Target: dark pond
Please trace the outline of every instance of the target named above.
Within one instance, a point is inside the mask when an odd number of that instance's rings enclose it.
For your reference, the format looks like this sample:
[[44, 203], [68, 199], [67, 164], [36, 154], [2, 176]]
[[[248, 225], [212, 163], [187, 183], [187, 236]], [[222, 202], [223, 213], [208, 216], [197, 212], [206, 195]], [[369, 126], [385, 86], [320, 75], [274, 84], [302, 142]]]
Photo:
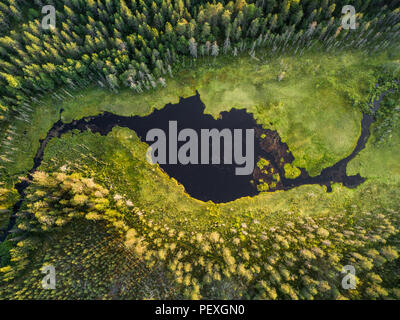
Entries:
[[[257, 186], [269, 184], [269, 191], [286, 190], [302, 185], [311, 184], [317, 184], [326, 186], [329, 193], [332, 183], [342, 183], [345, 187], [354, 188], [366, 180], [359, 175], [351, 176], [346, 175], [347, 165], [365, 146], [370, 134], [369, 129], [374, 119], [373, 115], [363, 114], [361, 125], [361, 134], [355, 148], [351, 154], [332, 166], [324, 169], [319, 176], [310, 177], [306, 170], [302, 168], [300, 176], [295, 179], [286, 179], [284, 173], [284, 164], [293, 162], [294, 158], [286, 144], [281, 142], [278, 132], [265, 129], [254, 120], [253, 115], [243, 110], [232, 109], [228, 112], [222, 112], [217, 120], [211, 116], [203, 113], [205, 108], [198, 93], [190, 98], [181, 98], [178, 104], [168, 104], [160, 110], [156, 110], [149, 115], [141, 117], [137, 116], [128, 117], [115, 115], [108, 112], [95, 116], [86, 117], [69, 123], [64, 123], [60, 120], [56, 122], [47, 134], [46, 138], [40, 141], [40, 146], [34, 158], [34, 165], [29, 172], [28, 178], [40, 166], [47, 143], [52, 139], [72, 130], [76, 129], [82, 132], [88, 130], [106, 136], [115, 126], [126, 127], [135, 131], [143, 142], [148, 131], [154, 128], [159, 128], [168, 133], [169, 121], [177, 120], [178, 130], [190, 128], [199, 133], [200, 129], [254, 129], [255, 133], [254, 148], [255, 146], [254, 171], [249, 175], [235, 175], [236, 164], [200, 165], [163, 164], [159, 166], [170, 176], [174, 178], [185, 187], [186, 192], [193, 197], [205, 201], [211, 200], [216, 203], [228, 202], [246, 196], [253, 196], [259, 193]], [[14, 213], [18, 212], [25, 195], [25, 190], [29, 183], [25, 181], [15, 185], [20, 195], [20, 199], [13, 208]], [[374, 115], [384, 95], [372, 102], [372, 110]], [[260, 158], [268, 159], [268, 164], [260, 169], [256, 164]], [[15, 222], [15, 216], [10, 220], [9, 231]], [[4, 241], [5, 233], [0, 240]]]
[[[174, 178], [185, 187], [186, 192], [195, 198], [205, 201], [211, 200], [218, 203], [231, 201], [244, 196], [253, 196], [258, 193], [257, 186], [261, 178], [264, 183], [276, 182], [270, 191], [279, 190], [286, 190], [304, 184], [317, 184], [329, 186], [333, 182], [340, 182], [349, 187], [357, 186], [365, 180], [359, 176], [346, 176], [346, 165], [364, 147], [369, 134], [369, 126], [373, 119], [371, 115], [364, 115], [362, 122], [362, 134], [354, 151], [347, 157], [331, 167], [324, 169], [320, 176], [310, 177], [304, 168], [300, 177], [293, 179], [285, 179], [283, 166], [287, 163], [291, 163], [294, 159], [286, 144], [282, 142], [277, 132], [264, 129], [254, 120], [253, 115], [243, 110], [232, 109], [228, 112], [222, 112], [217, 120], [210, 115], [204, 113], [205, 107], [198, 94], [188, 98], [181, 98], [178, 104], [168, 104], [163, 108], [143, 117], [135, 116], [130, 117], [120, 116], [106, 112], [96, 116], [87, 117], [65, 124], [60, 121], [56, 122], [42, 143], [35, 158], [35, 165], [31, 172], [35, 171], [42, 161], [44, 149], [48, 141], [54, 137], [59, 137], [66, 132], [76, 129], [81, 131], [90, 130], [106, 136], [115, 126], [126, 127], [135, 131], [142, 141], [145, 141], [147, 132], [156, 127], [168, 132], [169, 121], [177, 121], [178, 131], [185, 128], [194, 129], [200, 137], [200, 129], [255, 129], [255, 143], [254, 172], [249, 175], [235, 175], [236, 164], [203, 165], [199, 164], [163, 164], [159, 166], [170, 176]], [[261, 157], [269, 161], [268, 172], [279, 173], [279, 181], [273, 179], [273, 173], [266, 174], [262, 172], [264, 168], [258, 168], [256, 164]], [[178, 147], [185, 142], [178, 142]], [[221, 153], [223, 156], [223, 149], [221, 143]]]

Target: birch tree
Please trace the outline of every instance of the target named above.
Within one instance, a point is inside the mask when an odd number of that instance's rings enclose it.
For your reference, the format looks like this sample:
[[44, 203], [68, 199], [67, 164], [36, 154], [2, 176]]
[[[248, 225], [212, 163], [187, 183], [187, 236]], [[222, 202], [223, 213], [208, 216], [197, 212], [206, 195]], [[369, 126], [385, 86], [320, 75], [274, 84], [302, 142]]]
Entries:
[[192, 57], [197, 58], [197, 44], [194, 38], [192, 38], [194, 37], [190, 38], [189, 43], [189, 51], [192, 56]]
[[225, 40], [223, 48], [224, 54], [227, 54], [228, 50], [229, 52], [230, 46], [230, 42], [229, 35]]
[[214, 40], [214, 42], [211, 48], [211, 55], [215, 57], [218, 56], [219, 52], [219, 47], [216, 40], [215, 42]]

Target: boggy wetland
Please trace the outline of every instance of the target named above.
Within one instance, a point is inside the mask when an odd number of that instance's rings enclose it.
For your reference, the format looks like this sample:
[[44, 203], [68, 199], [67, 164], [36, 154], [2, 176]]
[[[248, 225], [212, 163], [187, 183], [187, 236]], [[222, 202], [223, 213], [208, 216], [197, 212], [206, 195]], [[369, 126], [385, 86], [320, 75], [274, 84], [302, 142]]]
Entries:
[[[255, 129], [255, 140], [253, 172], [249, 175], [235, 175], [235, 164], [225, 164], [160, 164], [161, 169], [182, 184], [189, 195], [200, 200], [207, 201], [211, 200], [216, 203], [228, 202], [246, 196], [253, 196], [259, 193], [259, 184], [268, 184], [268, 191], [286, 190], [307, 184], [314, 184], [325, 185], [329, 192], [332, 183], [341, 183], [348, 188], [356, 187], [365, 180], [360, 175], [348, 176], [346, 170], [348, 162], [356, 156], [365, 146], [370, 134], [370, 126], [374, 119], [373, 115], [378, 109], [381, 98], [373, 101], [372, 114], [363, 114], [361, 125], [361, 134], [352, 153], [335, 164], [325, 169], [317, 176], [310, 176], [304, 168], [300, 168], [299, 176], [291, 180], [285, 176], [285, 165], [293, 162], [294, 158], [286, 143], [282, 142], [278, 132], [269, 129], [265, 129], [244, 109], [233, 109], [221, 112], [217, 120], [210, 115], [204, 113], [205, 107], [201, 100], [199, 93], [187, 98], [181, 98], [178, 104], [167, 104], [164, 108], [157, 110], [146, 116], [122, 116], [107, 112], [94, 116], [89, 116], [66, 124], [60, 120], [55, 123], [49, 131], [45, 139], [41, 140], [39, 148], [34, 159], [34, 165], [30, 172], [31, 174], [40, 166], [47, 143], [52, 139], [61, 137], [65, 133], [75, 130], [84, 131], [89, 130], [94, 133], [106, 135], [116, 126], [128, 128], [135, 131], [144, 143], [148, 131], [154, 128], [159, 128], [167, 132], [169, 121], [178, 121], [178, 129], [191, 128], [200, 134], [200, 129]], [[26, 186], [25, 182], [16, 187], [22, 192], [21, 187]], [[221, 157], [223, 157], [223, 146], [221, 142]], [[178, 147], [184, 143], [178, 141]]]

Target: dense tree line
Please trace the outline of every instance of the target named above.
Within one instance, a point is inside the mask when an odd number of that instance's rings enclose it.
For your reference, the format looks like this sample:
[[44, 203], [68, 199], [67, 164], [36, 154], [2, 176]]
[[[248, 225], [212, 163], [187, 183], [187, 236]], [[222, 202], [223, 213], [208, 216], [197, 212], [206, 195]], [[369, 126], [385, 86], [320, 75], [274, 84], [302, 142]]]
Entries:
[[[138, 92], [166, 85], [166, 77], [172, 74], [172, 67], [176, 65], [180, 56], [189, 55], [195, 57], [207, 55], [216, 56], [222, 53], [236, 55], [244, 50], [249, 50], [252, 55], [257, 46], [267, 47], [274, 51], [295, 48], [295, 53], [302, 52], [301, 48], [312, 45], [313, 40], [323, 44], [325, 48], [335, 50], [344, 39], [349, 46], [360, 47], [379, 43], [379, 48], [387, 46], [394, 40], [399, 38], [400, 1], [369, 0], [365, 1], [323, 0], [254, 0], [217, 1], [171, 0], [52, 0], [46, 1], [2, 0], [0, 6], [0, 115], [3, 119], [10, 115], [22, 117], [31, 110], [30, 104], [43, 94], [60, 86], [76, 89], [84, 80], [115, 89], [125, 85]], [[358, 28], [356, 34], [350, 30], [341, 30], [340, 21], [342, 6], [352, 3], [357, 9]], [[56, 7], [56, 29], [43, 30], [41, 26], [42, 15], [41, 7], [50, 3]]]
[[[69, 174], [62, 172], [47, 173], [38, 171], [34, 175], [31, 186], [27, 189], [27, 208], [18, 214], [18, 222], [9, 240], [18, 244], [10, 250], [11, 263], [0, 269], [0, 283], [4, 286], [0, 294], [1, 298], [70, 298], [79, 295], [84, 298], [109, 298], [110, 285], [97, 281], [108, 277], [115, 266], [125, 265], [124, 270], [118, 270], [128, 287], [151, 270], [156, 278], [155, 270], [162, 270], [164, 279], [168, 279], [171, 287], [168, 298], [279, 299], [365, 299], [400, 298], [400, 291], [398, 287], [398, 257], [399, 222], [398, 207], [391, 209], [373, 208], [360, 206], [352, 214], [338, 210], [334, 214], [314, 216], [286, 214], [283, 221], [276, 220], [272, 226], [264, 226], [253, 217], [244, 217], [240, 220], [227, 222], [228, 227], [224, 232], [215, 230], [192, 232], [184, 231], [148, 217], [147, 212], [136, 207], [134, 203], [125, 197], [112, 192], [78, 173]], [[68, 225], [85, 226], [83, 219], [107, 223], [114, 238], [101, 239], [96, 233], [89, 242], [86, 235], [93, 234], [82, 229], [80, 239], [85, 239], [85, 246], [80, 241], [70, 242], [66, 248], [54, 243], [57, 256], [48, 253], [51, 264], [57, 264], [58, 275], [62, 283], [56, 290], [41, 290], [37, 267], [33, 274], [25, 273], [29, 278], [19, 284], [12, 281], [29, 267], [47, 235]], [[357, 290], [342, 289], [340, 271], [346, 264], [357, 265]], [[102, 249], [102, 242], [119, 242], [118, 233], [125, 238], [125, 244], [121, 243], [118, 255], [112, 254], [113, 261], [106, 258]], [[91, 284], [89, 290], [74, 286], [72, 282], [76, 276], [71, 272], [70, 267], [79, 268]], [[119, 298], [137, 298], [136, 291], [131, 289], [119, 293]], [[127, 258], [137, 265], [133, 268], [127, 267]], [[132, 274], [138, 266], [143, 274]], [[107, 263], [98, 263], [105, 257]], [[97, 277], [91, 276], [90, 271], [95, 272]], [[81, 265], [70, 261], [80, 261]]]

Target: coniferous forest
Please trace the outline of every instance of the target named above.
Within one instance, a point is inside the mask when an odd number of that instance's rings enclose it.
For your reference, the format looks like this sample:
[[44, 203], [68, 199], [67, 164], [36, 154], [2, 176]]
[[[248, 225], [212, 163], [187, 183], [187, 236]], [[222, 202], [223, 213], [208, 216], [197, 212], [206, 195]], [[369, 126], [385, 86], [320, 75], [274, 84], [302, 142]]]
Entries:
[[[0, 0], [0, 299], [396, 299], [400, 299], [400, 156], [400, 0], [221, 0]], [[146, 161], [147, 145], [139, 134], [121, 121], [110, 127], [104, 121], [113, 117], [145, 117], [169, 104], [178, 104], [198, 93], [207, 113], [216, 119], [233, 109], [245, 109], [263, 130], [256, 134], [267, 157], [259, 157], [250, 181], [256, 194], [221, 203], [196, 199], [179, 180], [169, 176], [167, 170]], [[43, 288], [43, 267], [54, 266], [57, 277], [55, 290]], [[41, 11], [46, 5], [55, 9], [55, 26], [44, 28], [49, 11]], [[350, 28], [342, 8], [349, 5], [355, 7], [354, 24]]]

